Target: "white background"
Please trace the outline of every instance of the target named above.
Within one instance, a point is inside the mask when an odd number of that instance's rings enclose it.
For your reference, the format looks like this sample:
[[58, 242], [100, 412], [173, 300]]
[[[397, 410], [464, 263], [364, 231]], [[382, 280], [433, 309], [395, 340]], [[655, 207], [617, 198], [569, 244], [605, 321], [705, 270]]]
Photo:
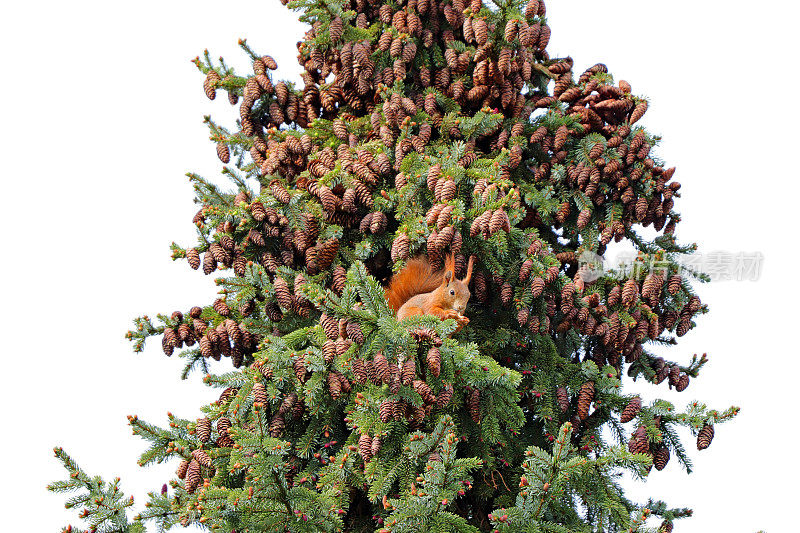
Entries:
[[[64, 476], [50, 449], [60, 443], [92, 474], [120, 475], [126, 493], [135, 495], [139, 505], [171, 475], [174, 464], [142, 469], [135, 464], [144, 443], [130, 434], [125, 415], [135, 413], [152, 422], [165, 425], [167, 409], [190, 419], [216, 395], [194, 379], [179, 382], [180, 360], [164, 358], [157, 341], [135, 356], [123, 336], [135, 316], [175, 310], [211, 301], [216, 290], [211, 279], [169, 259], [169, 242], [192, 243], [194, 206], [186, 170], [214, 177], [221, 168], [201, 118], [209, 113], [230, 125], [237, 113], [222, 96], [212, 103], [204, 97], [201, 76], [189, 61], [206, 47], [246, 72], [250, 64], [235, 42], [245, 36], [259, 53], [270, 53], [279, 61], [279, 77], [298, 79], [295, 43], [302, 37], [302, 26], [277, 1], [162, 1], [116, 2], [79, 0], [71, 2], [33, 1], [4, 6], [0, 34], [3, 56], [1, 99], [3, 300], [0, 306], [3, 354], [2, 514], [4, 531], [53, 531], [76, 517], [63, 509], [63, 497], [44, 492], [45, 483]], [[631, 486], [630, 497], [641, 502], [650, 496], [695, 509], [695, 518], [677, 523], [677, 532], [797, 531], [789, 516], [797, 503], [796, 418], [797, 371], [796, 310], [798, 179], [797, 162], [797, 7], [791, 2], [691, 1], [655, 2], [574, 0], [548, 3], [552, 55], [572, 55], [577, 73], [599, 60], [652, 102], [643, 123], [665, 138], [657, 153], [676, 166], [684, 197], [676, 203], [684, 219], [677, 236], [699, 242], [702, 251], [762, 252], [765, 259], [759, 282], [724, 282], [700, 288], [712, 311], [671, 353], [672, 358], [686, 362], [693, 353], [709, 352], [711, 363], [684, 394], [668, 393], [665, 386], [641, 388], [682, 404], [698, 397], [722, 409], [734, 403], [743, 409], [735, 422], [718, 426], [712, 448], [699, 454], [686, 439], [697, 470], [687, 477], [673, 460], [664, 472], [654, 472], [646, 485]]]

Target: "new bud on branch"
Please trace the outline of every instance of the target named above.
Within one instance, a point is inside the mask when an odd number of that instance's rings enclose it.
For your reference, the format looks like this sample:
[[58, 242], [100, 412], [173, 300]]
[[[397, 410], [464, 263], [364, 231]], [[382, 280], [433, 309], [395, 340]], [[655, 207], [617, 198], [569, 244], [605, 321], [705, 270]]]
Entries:
[[[550, 30], [543, 1], [419, 0], [291, 0], [308, 30], [297, 46], [301, 84], [276, 79], [276, 60], [239, 43], [253, 64], [252, 73], [239, 73], [206, 55], [195, 60], [208, 98], [227, 92], [237, 126], [229, 129], [207, 117], [213, 147], [231, 184], [227, 190], [196, 174], [189, 174], [200, 208], [192, 220], [200, 235], [195, 244], [172, 246], [172, 257], [216, 278], [219, 295], [201, 295], [192, 309], [139, 318], [127, 336], [141, 352], [148, 337], [159, 337], [164, 353], [185, 359], [184, 377], [200, 369], [208, 386], [220, 389], [199, 414], [171, 420], [163, 429], [131, 416], [131, 429], [150, 443], [139, 464], [175, 461], [177, 474], [131, 523], [117, 485], [93, 482], [64, 452], [56, 452], [72, 476], [52, 490], [81, 490], [87, 495], [84, 517], [98, 528], [141, 531], [141, 522], [154, 521], [157, 528], [193, 524], [217, 531], [460, 531], [641, 530], [648, 515], [658, 515], [664, 531], [691, 511], [625, 494], [615, 480], [623, 469], [644, 477], [689, 461], [676, 429], [684, 425], [696, 434], [699, 451], [710, 446], [716, 425], [735, 416], [737, 408], [717, 412], [697, 402], [683, 410], [663, 400], [626, 394], [624, 384], [635, 378], [684, 391], [708, 359], [654, 351], [691, 331], [706, 308], [694, 293], [692, 273], [679, 274], [679, 258], [697, 247], [677, 241], [679, 182], [654, 150], [659, 138], [639, 125], [649, 103], [601, 63], [574, 72], [573, 58], [549, 56]], [[611, 242], [627, 241], [639, 254], [630, 276], [590, 272], [580, 257], [602, 257]], [[623, 444], [605, 439], [610, 425], [629, 438]]]

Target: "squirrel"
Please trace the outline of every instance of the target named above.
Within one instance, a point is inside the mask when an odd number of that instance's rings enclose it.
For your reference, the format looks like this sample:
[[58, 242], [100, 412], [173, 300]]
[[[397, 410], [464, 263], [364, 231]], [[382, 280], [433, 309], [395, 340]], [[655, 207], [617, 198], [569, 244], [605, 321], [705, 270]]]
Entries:
[[418, 256], [409, 260], [401, 270], [393, 275], [385, 292], [389, 306], [396, 314], [398, 321], [409, 316], [428, 314], [436, 316], [443, 320], [451, 318], [457, 320], [459, 329], [468, 323], [469, 319], [463, 315], [470, 297], [469, 284], [474, 262], [474, 255], [469, 258], [466, 275], [460, 280], [455, 278], [455, 262], [452, 254], [446, 258], [444, 269], [434, 270], [426, 256]]

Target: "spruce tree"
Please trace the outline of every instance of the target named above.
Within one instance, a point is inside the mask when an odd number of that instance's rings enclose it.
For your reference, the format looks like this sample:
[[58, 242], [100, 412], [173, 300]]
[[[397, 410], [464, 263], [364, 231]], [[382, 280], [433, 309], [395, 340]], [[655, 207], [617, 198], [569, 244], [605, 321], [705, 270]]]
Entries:
[[[274, 79], [275, 60], [239, 43], [252, 60], [252, 73], [241, 74], [206, 55], [195, 60], [208, 98], [224, 95], [238, 111], [237, 129], [230, 130], [206, 118], [229, 189], [195, 174], [197, 243], [172, 246], [172, 257], [217, 278], [219, 296], [189, 309], [137, 319], [128, 336], [139, 353], [150, 336], [159, 339], [165, 355], [185, 358], [184, 378], [199, 369], [206, 384], [220, 391], [195, 420], [171, 415], [167, 429], [130, 416], [132, 431], [151, 443], [139, 464], [173, 461], [178, 471], [134, 518], [118, 484], [87, 475], [61, 448], [55, 449], [71, 476], [49, 486], [52, 491], [80, 491], [66, 505], [81, 507], [89, 531], [142, 531], [148, 521], [161, 531], [173, 525], [199, 524], [213, 531], [554, 532], [672, 530], [674, 520], [692, 513], [657, 500], [633, 501], [619, 485], [621, 472], [643, 479], [664, 468], [672, 456], [690, 472], [690, 459], [676, 431], [682, 425], [696, 435], [698, 450], [710, 446], [716, 425], [733, 417], [738, 409], [715, 410], [695, 401], [682, 411], [663, 399], [648, 403], [624, 390], [622, 381], [636, 378], [684, 391], [698, 375], [707, 358], [667, 361], [658, 351], [695, 327], [696, 318], [707, 311], [692, 287], [704, 275], [680, 267], [681, 257], [697, 248], [676, 240], [678, 184], [671, 169], [651, 151], [660, 139], [637, 124], [649, 106], [623, 79], [615, 82], [604, 63], [575, 74], [572, 59], [547, 54], [550, 32], [543, 0], [479, 0], [290, 0], [289, 5], [311, 27], [297, 47], [303, 86]], [[459, 278], [474, 257], [467, 326], [428, 315], [397, 320], [383, 295], [387, 282], [411, 258], [423, 254], [437, 268], [452, 253]], [[603, 256], [612, 242], [626, 242], [639, 253], [632, 269], [597, 271], [585, 259]]]

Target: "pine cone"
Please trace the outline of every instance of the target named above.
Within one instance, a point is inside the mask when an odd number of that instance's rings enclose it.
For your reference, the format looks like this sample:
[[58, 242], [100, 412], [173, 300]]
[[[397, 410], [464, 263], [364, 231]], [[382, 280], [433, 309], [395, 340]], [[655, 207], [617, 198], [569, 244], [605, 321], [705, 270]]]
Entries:
[[649, 445], [645, 426], [641, 426], [636, 429], [628, 443], [628, 448], [631, 453], [646, 454], [649, 452]]
[[295, 374], [297, 378], [301, 383], [305, 383], [308, 377], [308, 371], [305, 365], [305, 359], [301, 354], [293, 363], [293, 369]]
[[225, 301], [221, 299], [217, 299], [213, 304], [214, 310], [220, 315], [224, 317], [228, 317], [230, 310]]
[[413, 380], [413, 387], [416, 392], [421, 396], [425, 404], [430, 404], [435, 403], [436, 399], [432, 392], [430, 388], [424, 381], [420, 380]]
[[208, 468], [212, 468], [212, 462], [210, 457], [205, 451], [200, 449], [195, 449], [197, 450], [192, 451], [192, 456], [194, 460], [198, 462], [202, 466]]
[[713, 439], [714, 435], [714, 429], [713, 425], [704, 424], [698, 434], [697, 441], [697, 449], [701, 450], [705, 449], [709, 447]]
[[480, 397], [480, 391], [477, 389], [468, 389], [467, 394], [466, 401], [466, 405], [469, 411], [469, 413], [472, 419], [476, 424], [480, 424], [481, 420]]
[[339, 335], [339, 331], [338, 320], [324, 313], [322, 313], [320, 317], [320, 322], [322, 326], [326, 336], [329, 339], [336, 339]]
[[221, 417], [217, 422], [216, 428], [219, 435], [227, 435], [228, 431], [232, 425], [230, 419], [226, 417]]
[[196, 433], [199, 440], [203, 443], [208, 442], [210, 437], [211, 429], [211, 421], [207, 418], [199, 418], [196, 423]]
[[567, 389], [563, 386], [559, 386], [556, 390], [556, 397], [557, 403], [562, 413], [566, 413], [568, 410], [570, 405], [568, 393]]
[[188, 460], [183, 460], [179, 465], [176, 471], [176, 474], [179, 479], [184, 479], [186, 476], [188, 467], [190, 463]]
[[690, 382], [690, 379], [688, 375], [683, 372], [679, 377], [675, 387], [678, 392], [684, 391], [688, 386]]
[[193, 493], [199, 485], [201, 478], [200, 472], [201, 466], [196, 460], [192, 460], [189, 464], [186, 471], [185, 478], [185, 482], [184, 484], [186, 492]]
[[[329, 364], [333, 361], [336, 355], [337, 349], [337, 342], [328, 338], [323, 344], [322, 350], [323, 356], [324, 361]], [[361, 363], [363, 368], [363, 360]]]
[[404, 361], [402, 370], [401, 375], [401, 380], [402, 384], [408, 386], [412, 384], [416, 375], [416, 366], [414, 358], [409, 358]]
[[359, 358], [354, 358], [351, 364], [352, 366], [352, 371], [357, 383], [362, 384], [366, 384], [368, 377], [365, 365], [363, 360]]
[[252, 390], [254, 402], [259, 404], [263, 407], [267, 407], [269, 404], [268, 396], [265, 386], [259, 382], [256, 382], [253, 386]]
[[279, 438], [282, 434], [285, 427], [285, 421], [282, 415], [276, 414], [271, 420], [269, 424], [269, 432], [271, 437], [275, 438]]
[[381, 402], [379, 409], [379, 413], [380, 419], [383, 423], [387, 423], [394, 417], [394, 413], [396, 406], [396, 401], [387, 399]]
[[577, 407], [576, 413], [581, 420], [586, 420], [590, 406], [594, 398], [595, 390], [594, 382], [588, 381], [583, 384], [578, 392]]
[[216, 270], [217, 266], [217, 262], [212, 252], [209, 250], [205, 252], [203, 259], [203, 270], [204, 274], [208, 275], [212, 273]]
[[341, 383], [340, 381], [334, 372], [329, 372], [327, 376], [327, 382], [329, 391], [333, 399], [335, 400], [340, 398], [342, 390]]
[[359, 451], [361, 455], [365, 462], [369, 462], [372, 457], [372, 437], [368, 434], [361, 434], [358, 441], [358, 445]]
[[359, 323], [352, 321], [348, 321], [346, 327], [347, 337], [354, 342], [358, 344], [364, 344], [365, 338]]
[[625, 283], [623, 288], [621, 296], [622, 304], [626, 307], [630, 307], [635, 301], [638, 297], [639, 293], [638, 285], [636, 281], [632, 279], [628, 279]]
[[203, 85], [206, 96], [211, 100], [214, 100], [216, 96], [216, 89], [217, 85], [221, 80], [221, 78], [217, 72], [213, 70], [209, 70], [206, 77]]
[[679, 291], [681, 287], [682, 279], [679, 274], [674, 274], [669, 278], [668, 283], [668, 291], [671, 295], [675, 295]]
[[371, 453], [372, 457], [373, 457], [377, 456], [381, 448], [381, 439], [379, 436], [375, 436], [372, 440], [371, 447]]
[[447, 406], [452, 398], [454, 391], [453, 386], [448, 382], [443, 389], [439, 393], [436, 398], [435, 407], [438, 409], [442, 409]]
[[378, 379], [385, 384], [391, 384], [391, 376], [389, 370], [389, 364], [385, 357], [379, 352], [374, 356], [373, 362]]
[[637, 397], [632, 398], [628, 404], [624, 409], [621, 414], [620, 418], [620, 422], [625, 423], [630, 421], [637, 416], [641, 409], [642, 404], [640, 396], [635, 396]]
[[662, 444], [653, 454], [653, 464], [658, 471], [660, 471], [664, 469], [670, 458], [670, 453], [668, 448]]
[[441, 367], [441, 356], [440, 352], [438, 348], [434, 346], [429, 349], [426, 359], [428, 367], [432, 375], [436, 377], [440, 377]]
[[535, 277], [531, 283], [531, 290], [534, 297], [537, 298], [541, 295], [544, 289], [545, 285], [545, 280], [540, 277]]
[[501, 301], [506, 307], [510, 304], [513, 297], [513, 288], [511, 284], [505, 281], [501, 287], [500, 293]]
[[197, 270], [200, 265], [200, 259], [198, 250], [195, 248], [191, 248], [186, 250], [186, 257], [188, 262], [190, 266], [193, 270]]

